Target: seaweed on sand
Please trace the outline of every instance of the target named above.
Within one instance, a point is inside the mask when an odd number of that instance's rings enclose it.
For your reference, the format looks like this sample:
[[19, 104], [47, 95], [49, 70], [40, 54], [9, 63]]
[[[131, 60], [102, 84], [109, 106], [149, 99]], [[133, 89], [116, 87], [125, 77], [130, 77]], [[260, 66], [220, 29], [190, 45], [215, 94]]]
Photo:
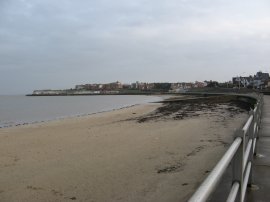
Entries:
[[191, 99], [175, 100], [169, 101], [165, 101], [163, 105], [154, 111], [148, 114], [137, 118], [137, 122], [141, 123], [149, 121], [155, 121], [172, 119], [175, 120], [181, 120], [187, 118], [199, 116], [205, 114], [216, 115], [214, 116], [233, 117], [240, 113], [248, 112], [253, 107], [253, 103], [241, 100], [234, 96], [216, 96], [214, 97], [201, 98]]

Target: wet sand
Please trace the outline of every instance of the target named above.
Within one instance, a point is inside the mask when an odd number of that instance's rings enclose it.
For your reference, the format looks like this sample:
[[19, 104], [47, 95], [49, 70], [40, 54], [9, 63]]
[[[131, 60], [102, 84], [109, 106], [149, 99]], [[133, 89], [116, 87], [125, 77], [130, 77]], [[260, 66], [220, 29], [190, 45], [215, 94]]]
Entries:
[[[24, 202], [39, 201], [88, 201], [97, 202], [118, 201], [122, 202], [131, 201], [175, 202], [184, 201], [193, 193], [195, 189], [211, 170], [233, 139], [234, 130], [242, 126], [248, 117], [247, 111], [229, 103], [222, 103], [201, 109], [193, 108], [193, 110], [178, 110], [163, 114], [166, 110], [162, 109], [160, 104], [152, 104], [136, 106], [119, 110], [87, 116], [12, 128], [0, 128], [0, 201], [7, 202], [20, 201]], [[179, 113], [191, 114], [189, 117]]]

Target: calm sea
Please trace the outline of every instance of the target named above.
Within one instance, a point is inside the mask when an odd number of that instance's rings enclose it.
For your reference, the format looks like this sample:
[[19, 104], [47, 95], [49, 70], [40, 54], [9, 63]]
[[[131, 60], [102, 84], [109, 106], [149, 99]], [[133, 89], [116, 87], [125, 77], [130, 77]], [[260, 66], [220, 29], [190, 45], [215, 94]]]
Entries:
[[99, 112], [108, 111], [138, 104], [148, 103], [150, 102], [159, 101], [163, 98], [151, 96], [129, 95], [123, 95], [85, 96], [49, 96], [33, 97], [21, 96], [17, 95], [15, 96], [0, 96], [0, 127], [10, 127], [18, 125], [52, 120], [81, 115], [86, 115], [95, 113]]

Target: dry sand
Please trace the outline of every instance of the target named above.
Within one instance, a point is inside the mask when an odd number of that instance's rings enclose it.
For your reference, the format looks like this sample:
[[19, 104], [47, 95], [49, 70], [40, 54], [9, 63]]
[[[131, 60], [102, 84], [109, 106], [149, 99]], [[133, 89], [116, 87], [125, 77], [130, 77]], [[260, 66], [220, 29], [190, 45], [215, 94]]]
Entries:
[[230, 117], [227, 112], [219, 112], [221, 116], [205, 113], [199, 116], [178, 120], [169, 119], [165, 120], [148, 121], [140, 123], [135, 119], [155, 110], [161, 104], [151, 104], [131, 107], [115, 111], [45, 123], [11, 128], [0, 128], [0, 202], [7, 202], [20, 201], [24, 202], [51, 201], [79, 201], [102, 202], [118, 201], [123, 202], [133, 201], [172, 202], [186, 201], [198, 185], [206, 176], [220, 158], [233, 138], [234, 130], [242, 126], [247, 117], [247, 113], [240, 113]]

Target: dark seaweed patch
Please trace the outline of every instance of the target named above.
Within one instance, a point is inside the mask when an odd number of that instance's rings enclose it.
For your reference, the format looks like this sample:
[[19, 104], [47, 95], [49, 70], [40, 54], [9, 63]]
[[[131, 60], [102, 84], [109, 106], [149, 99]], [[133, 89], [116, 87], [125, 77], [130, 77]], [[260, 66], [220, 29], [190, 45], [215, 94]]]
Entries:
[[226, 96], [217, 96], [219, 97], [214, 97], [194, 99], [175, 101], [166, 102], [160, 107], [153, 112], [149, 114], [136, 118], [137, 122], [141, 123], [149, 121], [155, 121], [172, 119], [175, 120], [181, 120], [187, 118], [195, 117], [199, 116], [203, 114], [207, 114], [219, 117], [223, 120], [227, 117], [233, 117], [237, 114], [247, 112], [253, 107], [252, 103], [246, 102]]

